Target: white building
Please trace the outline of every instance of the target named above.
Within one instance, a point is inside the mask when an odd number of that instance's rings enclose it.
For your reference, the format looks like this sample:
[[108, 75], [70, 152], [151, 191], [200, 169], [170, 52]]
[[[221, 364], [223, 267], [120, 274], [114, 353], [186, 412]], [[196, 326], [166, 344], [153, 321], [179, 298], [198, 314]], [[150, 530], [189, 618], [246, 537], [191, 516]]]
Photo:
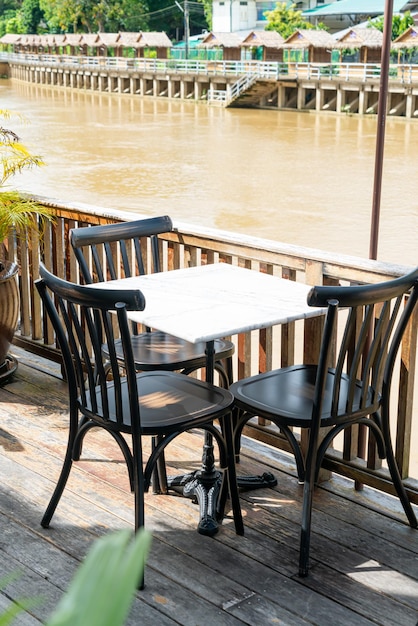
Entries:
[[[266, 24], [266, 19], [264, 13], [275, 9], [278, 0], [213, 0], [213, 17], [212, 30], [215, 32], [233, 32], [257, 29], [264, 29]], [[307, 0], [303, 1], [295, 2], [297, 10], [303, 11], [315, 8], [325, 4], [329, 4], [337, 0]]]
[[[296, 9], [304, 12], [304, 18], [314, 24], [319, 21], [325, 23], [328, 27], [330, 32], [335, 32], [354, 25], [371, 17], [383, 14], [385, 6], [385, 0], [311, 0], [295, 1]], [[264, 30], [266, 23], [264, 12], [274, 10], [278, 0], [213, 0], [213, 20], [212, 31], [217, 32], [234, 32], [256, 30]], [[393, 9], [394, 13], [407, 11], [416, 12], [418, 5], [418, 1], [409, 0], [393, 0]], [[289, 5], [293, 3], [289, 0]]]

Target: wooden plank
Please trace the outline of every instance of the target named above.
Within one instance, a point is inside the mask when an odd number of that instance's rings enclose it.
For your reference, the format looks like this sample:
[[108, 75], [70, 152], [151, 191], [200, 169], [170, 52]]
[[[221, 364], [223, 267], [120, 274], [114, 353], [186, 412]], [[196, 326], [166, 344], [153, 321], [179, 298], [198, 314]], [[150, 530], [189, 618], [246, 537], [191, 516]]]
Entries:
[[[238, 473], [250, 474], [272, 471], [279, 477], [277, 488], [243, 493], [241, 499], [244, 515], [245, 537], [236, 536], [229, 512], [215, 539], [203, 537], [196, 532], [198, 509], [192, 502], [175, 496], [146, 496], [145, 520], [153, 535], [153, 544], [146, 572], [146, 589], [137, 594], [129, 624], [196, 624], [202, 622], [232, 626], [261, 623], [356, 625], [412, 625], [418, 610], [418, 572], [416, 568], [418, 533], [388, 516], [400, 513], [387, 496], [378, 495], [382, 503], [367, 496], [368, 490], [356, 495], [338, 479], [326, 483], [315, 491], [312, 544], [312, 568], [307, 580], [297, 577], [301, 502], [301, 494], [291, 457], [286, 459], [275, 450], [244, 441]], [[86, 440], [82, 461], [76, 463], [50, 529], [41, 529], [39, 522], [60, 470], [67, 434], [66, 390], [62, 381], [38, 369], [33, 371], [22, 362], [14, 381], [0, 389], [0, 470], [2, 477], [0, 492], [0, 568], [13, 558], [21, 566], [34, 592], [45, 584], [51, 609], [56, 594], [62, 593], [73, 572], [95, 538], [115, 529], [133, 526], [133, 498], [129, 490], [125, 464], [116, 445], [105, 433], [91, 432]], [[191, 433], [181, 437], [166, 449], [170, 474], [200, 468], [202, 436]], [[11, 595], [20, 593], [17, 586]]]

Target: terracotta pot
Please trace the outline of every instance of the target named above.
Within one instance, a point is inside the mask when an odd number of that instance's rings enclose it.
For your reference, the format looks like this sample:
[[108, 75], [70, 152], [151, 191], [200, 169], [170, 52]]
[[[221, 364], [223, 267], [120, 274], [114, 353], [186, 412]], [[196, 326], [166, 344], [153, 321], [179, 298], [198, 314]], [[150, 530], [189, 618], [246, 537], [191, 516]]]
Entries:
[[7, 354], [14, 336], [15, 331], [17, 327], [20, 303], [17, 277], [18, 267], [17, 263], [6, 261], [0, 261], [0, 383], [3, 378], [8, 378], [16, 368], [16, 361]]

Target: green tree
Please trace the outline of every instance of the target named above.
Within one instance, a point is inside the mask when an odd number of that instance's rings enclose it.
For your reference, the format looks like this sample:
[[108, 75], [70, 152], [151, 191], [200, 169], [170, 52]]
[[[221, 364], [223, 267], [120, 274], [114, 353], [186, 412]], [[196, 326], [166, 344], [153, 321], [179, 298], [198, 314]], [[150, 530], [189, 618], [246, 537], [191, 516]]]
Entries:
[[119, 22], [119, 26], [118, 30], [121, 30], [129, 32], [149, 31], [148, 6], [146, 0], [121, 0], [122, 14]]
[[204, 10], [204, 14], [206, 21], [206, 25], [208, 29], [208, 30], [212, 30], [212, 16], [213, 4], [212, 0], [201, 0], [199, 1], [203, 4]]
[[[174, 36], [177, 31], [183, 28], [184, 20], [184, 14], [176, 4], [171, 0], [148, 0], [148, 17], [150, 30], [155, 31], [164, 31], [170, 36]], [[179, 4], [183, 7], [183, 0], [180, 0]]]
[[21, 15], [14, 10], [7, 10], [2, 16], [0, 20], [0, 37], [7, 33], [12, 33], [21, 34], [25, 33], [22, 22]]
[[19, 12], [21, 16], [22, 24], [25, 33], [30, 34], [35, 34], [39, 32], [39, 26], [44, 16], [43, 12], [39, 5], [39, 0], [23, 0], [21, 8]]
[[70, 0], [39, 0], [40, 6], [44, 14], [45, 21], [49, 32], [77, 32], [79, 22], [81, 15], [81, 6], [77, 1], [73, 2]]
[[127, 30], [138, 31], [147, 29], [148, 23], [146, 16], [149, 8], [144, 0], [39, 0], [40, 6], [44, 13], [49, 32], [116, 32], [120, 30]]
[[[415, 23], [411, 15], [410, 11], [407, 11], [403, 14], [397, 14], [393, 15], [392, 22], [392, 30], [391, 39], [394, 40]], [[376, 28], [382, 32], [383, 32], [384, 28], [384, 16], [380, 16], [374, 20], [369, 19], [368, 27], [372, 28]]]
[[316, 29], [325, 30], [326, 28], [324, 24], [319, 24], [315, 27], [302, 17], [302, 11], [296, 9], [296, 4], [285, 2], [278, 2], [275, 9], [271, 11], [266, 11], [264, 14], [267, 19], [267, 23], [266, 30], [277, 31], [286, 39], [298, 29]]

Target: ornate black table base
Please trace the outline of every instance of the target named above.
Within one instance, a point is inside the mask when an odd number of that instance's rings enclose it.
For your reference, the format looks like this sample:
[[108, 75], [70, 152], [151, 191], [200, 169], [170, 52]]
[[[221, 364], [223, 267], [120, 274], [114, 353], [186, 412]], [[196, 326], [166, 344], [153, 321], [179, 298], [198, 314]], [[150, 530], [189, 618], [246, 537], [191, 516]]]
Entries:
[[[213, 536], [218, 532], [219, 518], [217, 506], [222, 483], [222, 474], [215, 469], [215, 463], [212, 434], [205, 432], [205, 440], [203, 448], [202, 465], [200, 470], [186, 475], [167, 478], [167, 488], [179, 491], [185, 496], [193, 499], [199, 504], [200, 520], [198, 526], [198, 533], [208, 536]], [[272, 473], [265, 473], [260, 476], [238, 477], [237, 481], [240, 489], [249, 490], [275, 486], [277, 482]], [[206, 343], [206, 379], [208, 383], [213, 384], [215, 349], [213, 340]]]
[[[219, 522], [217, 507], [222, 481], [222, 473], [215, 471], [212, 476], [208, 476], [200, 470], [192, 473], [167, 478], [167, 487], [181, 493], [183, 496], [191, 498], [199, 504], [199, 509], [200, 519], [197, 530], [201, 534], [208, 536], [213, 536], [218, 532]], [[273, 487], [277, 485], [277, 480], [272, 473], [266, 472], [261, 475], [237, 477], [238, 487], [243, 491]]]
[[220, 472], [215, 472], [215, 475], [210, 479], [201, 476], [201, 472], [198, 471], [193, 473], [182, 476], [168, 477], [167, 482], [168, 488], [178, 491], [184, 496], [192, 499], [199, 504], [199, 511], [200, 519], [197, 530], [201, 534], [209, 536], [215, 535], [218, 531], [218, 526], [219, 522], [217, 508], [217, 504], [220, 492], [222, 481], [222, 476]]

